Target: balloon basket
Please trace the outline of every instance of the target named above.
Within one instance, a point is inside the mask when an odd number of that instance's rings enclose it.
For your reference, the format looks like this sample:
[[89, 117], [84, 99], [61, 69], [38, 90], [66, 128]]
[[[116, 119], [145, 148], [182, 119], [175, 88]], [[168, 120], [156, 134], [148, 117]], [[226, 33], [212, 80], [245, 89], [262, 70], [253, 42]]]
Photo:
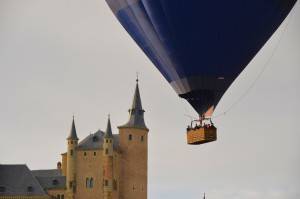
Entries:
[[204, 144], [210, 142], [216, 141], [217, 139], [217, 129], [213, 126], [209, 126], [207, 127], [199, 127], [191, 128], [187, 130], [187, 143], [191, 145], [197, 145]]

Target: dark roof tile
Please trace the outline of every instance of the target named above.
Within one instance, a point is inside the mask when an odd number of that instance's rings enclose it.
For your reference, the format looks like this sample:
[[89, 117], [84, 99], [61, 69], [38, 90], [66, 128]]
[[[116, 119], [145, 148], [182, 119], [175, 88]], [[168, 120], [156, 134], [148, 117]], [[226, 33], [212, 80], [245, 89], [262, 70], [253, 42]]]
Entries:
[[34, 176], [37, 177], [50, 177], [57, 176], [61, 176], [62, 174], [61, 170], [57, 169], [49, 169], [47, 170], [33, 170], [31, 171]]
[[0, 196], [19, 196], [23, 195], [36, 196], [44, 196], [48, 195], [46, 193], [41, 186], [38, 181], [31, 172], [26, 165], [0, 165], [0, 187], [4, 187], [4, 191], [0, 192]]
[[66, 187], [66, 177], [64, 176], [53, 176], [49, 177], [37, 177], [37, 179], [41, 185], [45, 190], [52, 189], [65, 189]]
[[[103, 145], [103, 139], [105, 134], [103, 131], [99, 130], [98, 131], [92, 134], [91, 134], [84, 139], [78, 144], [77, 149], [82, 150], [93, 150], [102, 149]], [[114, 145], [114, 149], [118, 149], [119, 143], [119, 135], [115, 134], [113, 134], [113, 138], [114, 142], [113, 147]]]

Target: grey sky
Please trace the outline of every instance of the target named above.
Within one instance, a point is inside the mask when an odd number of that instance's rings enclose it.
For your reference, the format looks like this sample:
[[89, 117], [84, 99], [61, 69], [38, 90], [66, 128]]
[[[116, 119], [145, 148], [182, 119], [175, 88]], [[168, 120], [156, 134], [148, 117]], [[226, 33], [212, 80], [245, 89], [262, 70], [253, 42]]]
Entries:
[[299, 131], [300, 97], [300, 7], [299, 2], [295, 7], [292, 14], [274, 36], [250, 64], [224, 96], [216, 110], [216, 114], [223, 112], [249, 87], [271, 55], [282, 33], [286, 29], [284, 36], [264, 73], [246, 97], [233, 109], [225, 115], [214, 120], [218, 128], [218, 142], [199, 146], [187, 146], [185, 138], [185, 128], [190, 119], [184, 115], [197, 115], [190, 106], [177, 95], [118, 23], [103, 0], [0, 0], [0, 163], [27, 163], [31, 169], [53, 168], [60, 159], [60, 153], [65, 151], [66, 137], [70, 129], [72, 114], [75, 113], [78, 135], [81, 139], [98, 129], [105, 129], [107, 114], [110, 112], [114, 133], [118, 132], [116, 126], [126, 122], [135, 84], [136, 71], [140, 72], [140, 86], [146, 121], [149, 128], [149, 198], [198, 199], [205, 190], [209, 199], [300, 199], [300, 135]]

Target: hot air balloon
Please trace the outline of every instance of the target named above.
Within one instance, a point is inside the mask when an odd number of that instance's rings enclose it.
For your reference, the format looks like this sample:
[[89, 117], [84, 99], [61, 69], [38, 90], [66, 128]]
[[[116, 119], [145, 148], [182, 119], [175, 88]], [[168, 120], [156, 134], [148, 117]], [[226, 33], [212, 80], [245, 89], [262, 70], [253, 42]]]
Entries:
[[281, 24], [293, 7], [297, 0], [233, 0], [229, 1], [219, 0], [210, 1], [204, 0], [105, 0], [121, 24], [174, 89], [180, 97], [186, 99], [199, 115], [200, 124], [188, 127], [188, 144], [200, 144], [216, 140], [216, 129], [211, 122], [210, 118], [214, 110], [224, 93]]

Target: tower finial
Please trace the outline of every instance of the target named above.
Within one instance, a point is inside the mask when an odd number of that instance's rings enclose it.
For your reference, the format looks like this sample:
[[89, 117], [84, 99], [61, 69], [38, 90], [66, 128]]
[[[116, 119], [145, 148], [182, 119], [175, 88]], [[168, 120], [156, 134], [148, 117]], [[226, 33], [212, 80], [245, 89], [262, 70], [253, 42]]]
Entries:
[[136, 72], [136, 81], [138, 84], [139, 80], [139, 72]]

